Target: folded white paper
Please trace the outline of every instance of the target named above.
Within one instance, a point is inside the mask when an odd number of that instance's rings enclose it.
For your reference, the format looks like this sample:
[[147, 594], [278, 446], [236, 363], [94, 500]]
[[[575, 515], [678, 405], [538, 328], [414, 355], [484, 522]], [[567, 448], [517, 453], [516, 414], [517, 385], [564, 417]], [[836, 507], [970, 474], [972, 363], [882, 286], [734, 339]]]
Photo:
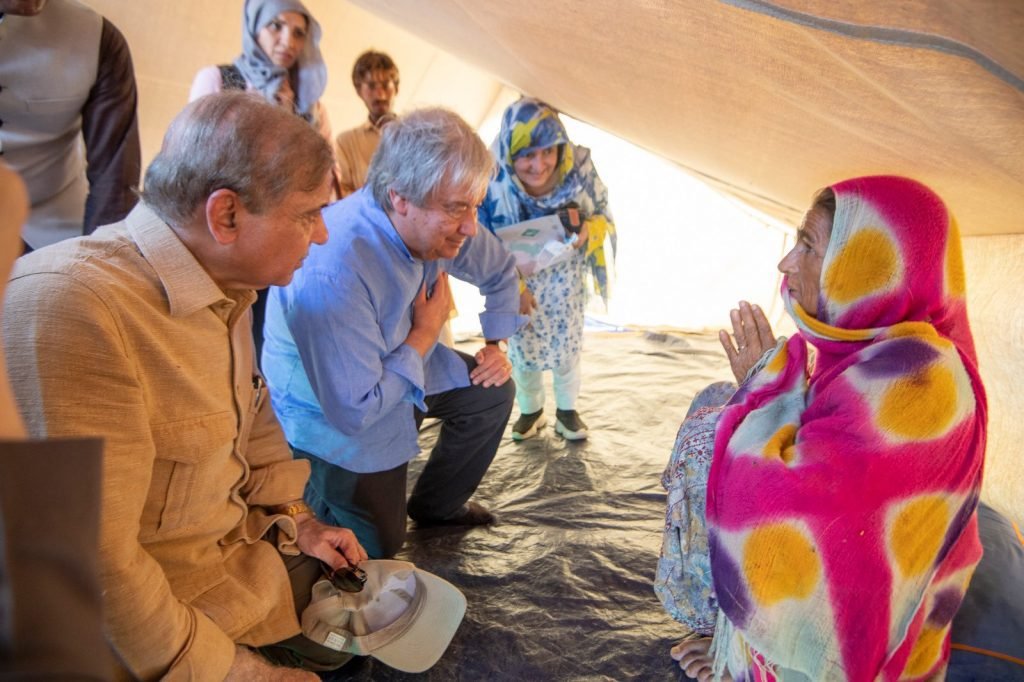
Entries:
[[557, 215], [550, 215], [498, 228], [495, 233], [504, 243], [507, 249], [513, 254], [518, 268], [523, 276], [529, 276], [538, 271], [569, 259], [572, 255], [576, 234], [571, 240], [567, 240], [564, 228]]

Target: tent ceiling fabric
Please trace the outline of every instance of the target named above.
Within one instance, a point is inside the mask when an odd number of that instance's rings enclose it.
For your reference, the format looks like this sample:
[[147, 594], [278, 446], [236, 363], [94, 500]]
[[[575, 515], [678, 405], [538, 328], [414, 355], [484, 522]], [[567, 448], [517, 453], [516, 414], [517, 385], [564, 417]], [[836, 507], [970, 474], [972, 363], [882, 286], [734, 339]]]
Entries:
[[490, 72], [518, 90], [544, 98], [562, 110], [672, 160], [754, 206], [788, 222], [796, 223], [817, 187], [860, 174], [891, 173], [913, 176], [934, 187], [950, 203], [965, 235], [1024, 233], [1024, 42], [1024, 3], [1007, 0], [914, 0], [898, 3], [862, 3], [855, 0], [717, 0], [596, 0], [561, 2], [546, 0], [352, 0], [373, 13]]

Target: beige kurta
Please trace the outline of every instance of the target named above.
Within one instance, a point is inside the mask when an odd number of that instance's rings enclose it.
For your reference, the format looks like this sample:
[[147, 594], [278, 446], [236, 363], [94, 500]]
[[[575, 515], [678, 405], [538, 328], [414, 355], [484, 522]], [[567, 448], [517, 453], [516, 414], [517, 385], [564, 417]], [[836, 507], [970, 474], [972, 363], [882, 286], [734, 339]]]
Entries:
[[368, 168], [373, 155], [380, 141], [382, 131], [367, 120], [363, 125], [343, 132], [338, 135], [336, 143], [336, 155], [340, 171], [340, 186], [342, 198], [356, 191], [365, 184]]
[[66, 241], [21, 258], [12, 275], [4, 331], [15, 393], [33, 437], [93, 435], [105, 437], [100, 544], [106, 635], [133, 675], [145, 679], [167, 675], [169, 679], [223, 680], [233, 660], [235, 642], [256, 645], [279, 641], [299, 632], [286, 570], [276, 547], [260, 538], [275, 539], [287, 553], [295, 554], [293, 519], [268, 513], [266, 507], [302, 498], [309, 464], [293, 460], [254, 368], [249, 309], [253, 292], [222, 292], [172, 230], [142, 203], [122, 222], [99, 230], [91, 237]]

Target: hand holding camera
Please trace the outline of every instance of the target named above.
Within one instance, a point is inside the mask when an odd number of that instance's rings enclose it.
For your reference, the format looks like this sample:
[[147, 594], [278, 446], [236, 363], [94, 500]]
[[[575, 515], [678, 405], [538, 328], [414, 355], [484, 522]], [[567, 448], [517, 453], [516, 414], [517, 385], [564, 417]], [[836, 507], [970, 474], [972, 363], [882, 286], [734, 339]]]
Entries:
[[580, 249], [587, 241], [589, 236], [589, 232], [587, 228], [587, 222], [582, 213], [579, 206], [576, 202], [570, 202], [555, 212], [558, 217], [569, 238], [568, 242], [573, 248]]
[[580, 211], [579, 206], [576, 202], [570, 202], [555, 212], [568, 235], [578, 234], [582, 228], [583, 224], [583, 218]]

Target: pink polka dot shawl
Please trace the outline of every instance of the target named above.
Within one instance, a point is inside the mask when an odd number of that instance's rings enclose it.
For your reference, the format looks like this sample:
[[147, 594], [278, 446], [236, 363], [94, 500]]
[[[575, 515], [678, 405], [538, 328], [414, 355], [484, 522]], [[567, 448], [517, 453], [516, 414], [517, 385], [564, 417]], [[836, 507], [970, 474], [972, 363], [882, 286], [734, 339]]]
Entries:
[[[957, 226], [941, 200], [922, 184], [900, 177], [864, 177], [833, 185], [838, 205], [831, 237], [823, 262], [818, 319], [809, 316], [782, 286], [786, 305], [801, 331], [777, 347], [766, 366], [742, 386], [719, 422], [708, 489], [707, 514], [715, 591], [728, 626], [716, 648], [736, 679], [885, 680], [922, 679], [944, 670], [949, 650], [949, 627], [981, 554], [975, 512], [980, 490], [986, 431], [986, 404], [966, 315], [962, 258]], [[813, 370], [808, 360], [808, 343], [817, 349]]]

